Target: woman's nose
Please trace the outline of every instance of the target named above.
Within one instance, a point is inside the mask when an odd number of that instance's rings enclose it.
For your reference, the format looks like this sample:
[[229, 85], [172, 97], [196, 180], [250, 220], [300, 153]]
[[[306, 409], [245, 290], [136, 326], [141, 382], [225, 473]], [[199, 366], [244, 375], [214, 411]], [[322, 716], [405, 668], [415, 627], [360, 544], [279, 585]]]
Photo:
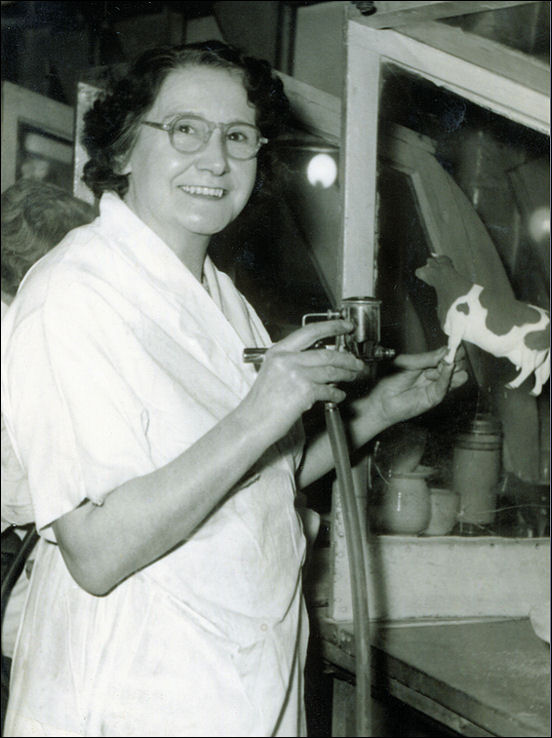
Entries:
[[208, 170], [219, 176], [225, 173], [228, 168], [228, 158], [225, 147], [223, 136], [221, 131], [216, 128], [212, 133], [204, 147], [200, 151], [197, 157], [196, 166], [201, 170]]

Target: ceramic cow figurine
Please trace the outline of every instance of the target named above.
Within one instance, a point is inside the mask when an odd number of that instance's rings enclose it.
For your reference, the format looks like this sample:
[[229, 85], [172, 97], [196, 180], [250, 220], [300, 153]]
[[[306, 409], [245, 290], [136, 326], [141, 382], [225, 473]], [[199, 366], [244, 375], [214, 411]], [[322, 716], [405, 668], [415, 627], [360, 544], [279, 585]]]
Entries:
[[439, 319], [445, 334], [449, 336], [448, 345], [449, 350], [445, 360], [452, 363], [460, 342], [464, 340], [477, 346], [496, 357], [506, 357], [520, 372], [506, 387], [517, 388], [533, 373], [535, 380], [531, 395], [539, 395], [550, 374], [550, 359], [549, 314], [542, 308], [524, 303], [472, 282], [457, 272], [449, 257], [434, 255], [428, 259], [426, 265], [416, 270], [416, 276], [436, 289]]

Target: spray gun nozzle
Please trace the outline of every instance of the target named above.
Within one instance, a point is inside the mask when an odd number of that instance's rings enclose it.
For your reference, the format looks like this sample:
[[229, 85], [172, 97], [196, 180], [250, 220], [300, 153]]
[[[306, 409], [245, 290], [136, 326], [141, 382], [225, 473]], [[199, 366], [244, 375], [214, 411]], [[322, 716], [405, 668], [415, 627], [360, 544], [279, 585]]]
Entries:
[[395, 349], [387, 348], [378, 345], [374, 352], [374, 359], [379, 360], [391, 359], [395, 357], [396, 353]]

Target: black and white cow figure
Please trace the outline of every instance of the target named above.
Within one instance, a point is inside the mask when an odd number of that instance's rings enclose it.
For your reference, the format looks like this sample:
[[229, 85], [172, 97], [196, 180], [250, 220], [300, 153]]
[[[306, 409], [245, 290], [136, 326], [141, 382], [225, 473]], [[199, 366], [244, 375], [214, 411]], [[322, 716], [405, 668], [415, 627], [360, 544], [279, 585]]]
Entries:
[[507, 388], [517, 388], [534, 372], [534, 384], [531, 395], [539, 395], [550, 374], [550, 319], [547, 310], [502, 295], [499, 291], [476, 284], [457, 272], [451, 259], [446, 256], [432, 255], [424, 266], [417, 269], [415, 273], [418, 278], [436, 289], [438, 304], [438, 316], [444, 332], [449, 337], [446, 361], [452, 362], [460, 342], [464, 340], [475, 345], [496, 357], [506, 357], [520, 373], [507, 384]]

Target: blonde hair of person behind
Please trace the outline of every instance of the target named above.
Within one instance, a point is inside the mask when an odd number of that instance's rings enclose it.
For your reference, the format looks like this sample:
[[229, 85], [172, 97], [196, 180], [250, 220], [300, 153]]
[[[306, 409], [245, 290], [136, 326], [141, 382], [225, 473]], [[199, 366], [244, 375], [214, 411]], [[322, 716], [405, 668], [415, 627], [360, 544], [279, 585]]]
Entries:
[[75, 197], [69, 192], [51, 183], [28, 179], [20, 179], [1, 194], [1, 288], [3, 293], [12, 296], [16, 293], [20, 283], [29, 268], [39, 259], [60, 242], [70, 230], [90, 222], [96, 217], [96, 211], [94, 207]]

